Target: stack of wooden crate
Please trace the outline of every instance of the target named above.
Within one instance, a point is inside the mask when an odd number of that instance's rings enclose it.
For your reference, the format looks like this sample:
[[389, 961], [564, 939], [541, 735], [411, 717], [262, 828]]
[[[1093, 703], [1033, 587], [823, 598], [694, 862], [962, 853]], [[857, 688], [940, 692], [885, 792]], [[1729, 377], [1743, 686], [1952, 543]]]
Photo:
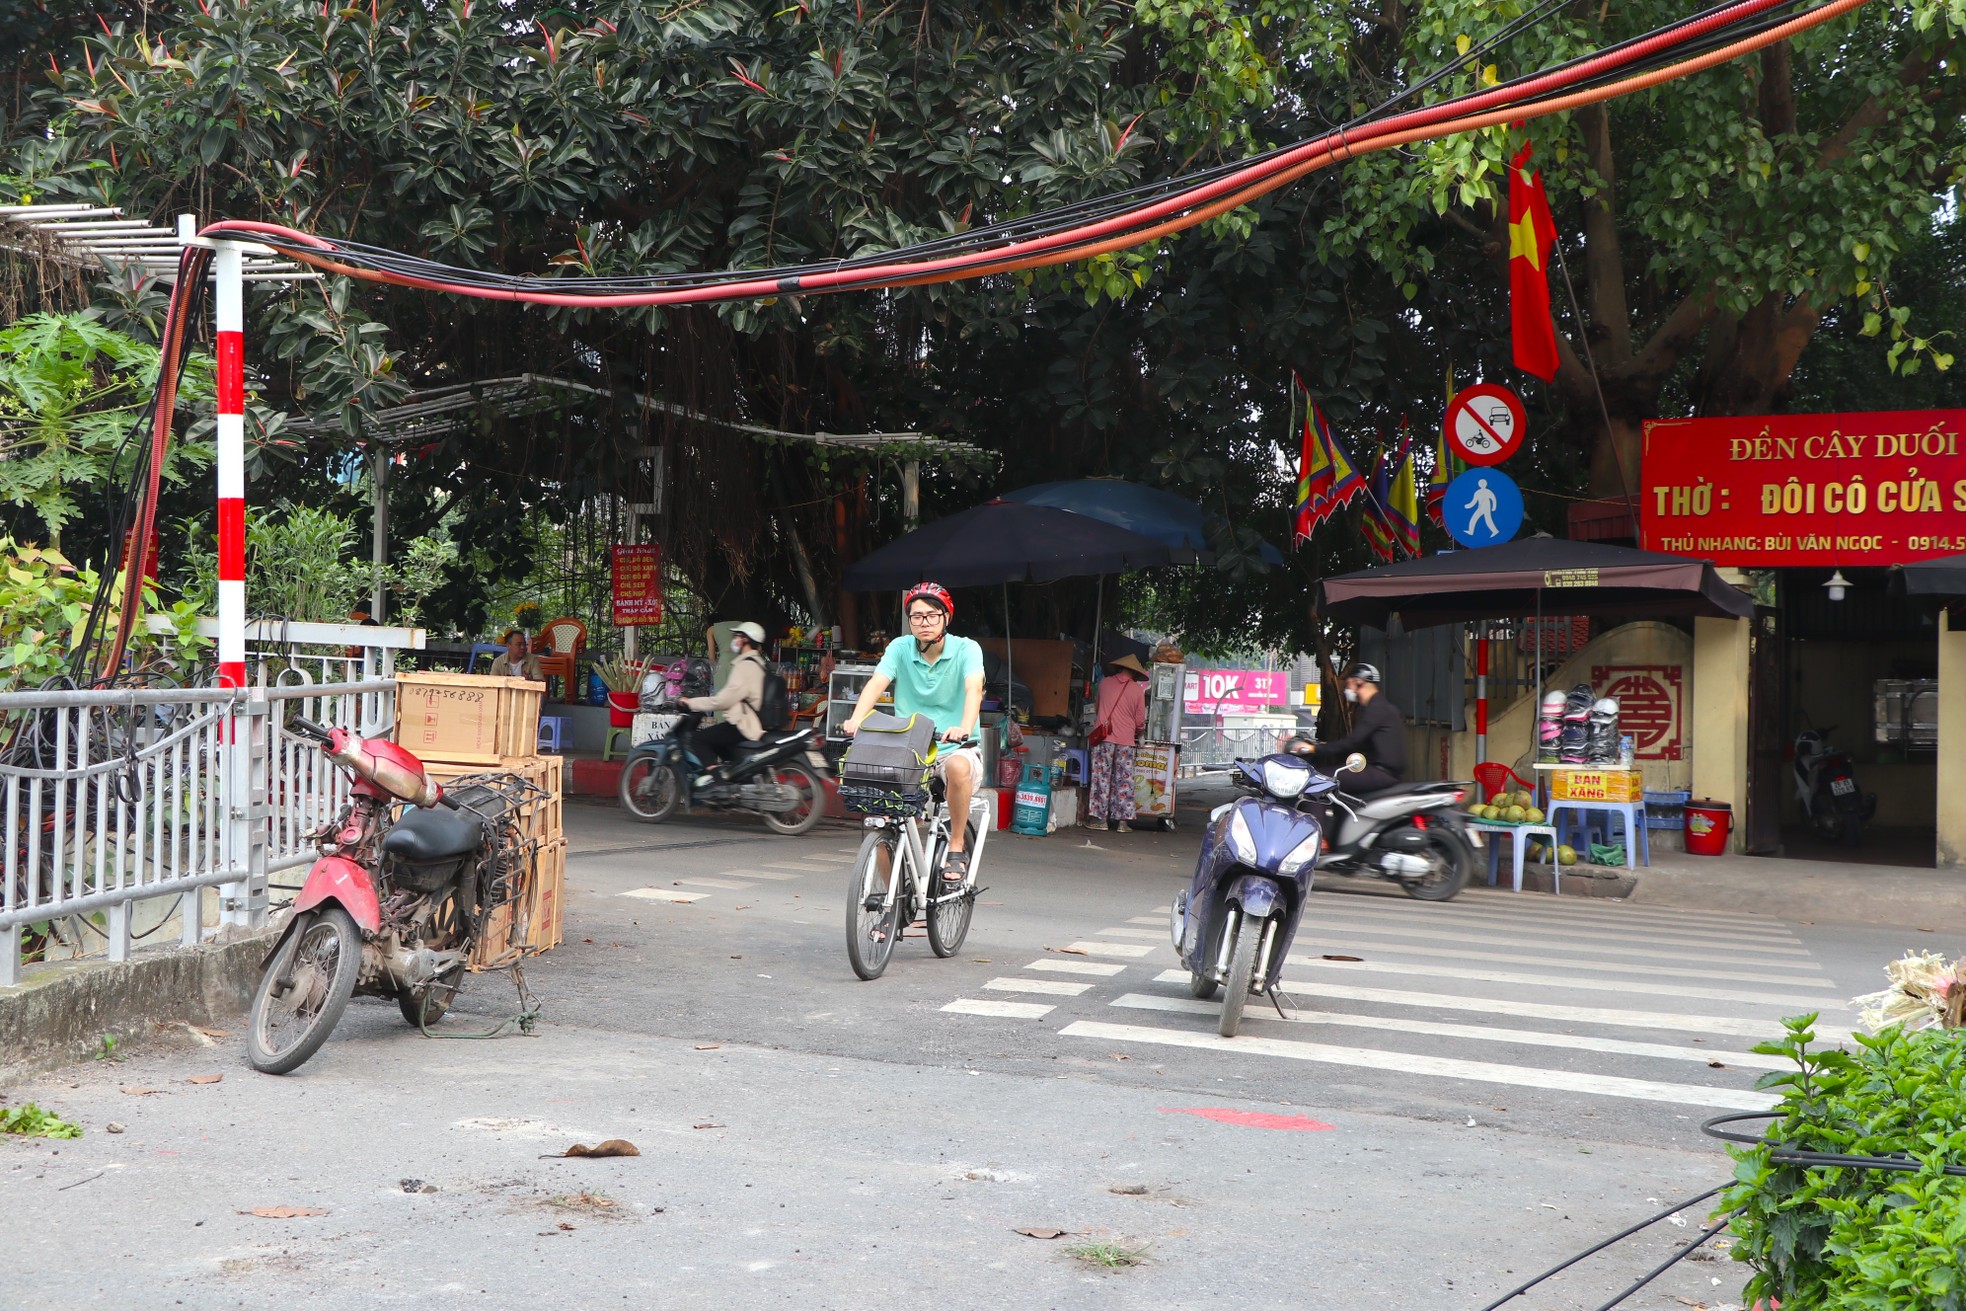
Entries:
[[537, 732], [544, 684], [532, 680], [434, 672], [405, 672], [397, 675], [396, 742], [417, 756], [440, 785], [471, 775], [509, 772], [539, 789], [534, 800], [520, 809], [520, 839], [535, 855], [531, 884], [513, 904], [496, 911], [473, 962], [475, 968], [507, 964], [515, 949], [526, 956], [547, 950], [562, 942], [566, 841], [563, 830], [564, 758], [537, 753]]

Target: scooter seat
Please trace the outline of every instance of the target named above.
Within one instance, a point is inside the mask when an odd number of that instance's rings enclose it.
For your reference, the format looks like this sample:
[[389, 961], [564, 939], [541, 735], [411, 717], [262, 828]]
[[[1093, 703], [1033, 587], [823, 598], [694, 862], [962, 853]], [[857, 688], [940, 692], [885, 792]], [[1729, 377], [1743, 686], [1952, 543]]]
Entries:
[[478, 816], [467, 811], [442, 809], [410, 809], [392, 826], [380, 844], [382, 852], [412, 863], [428, 862], [467, 854], [477, 849], [482, 840], [483, 822]]

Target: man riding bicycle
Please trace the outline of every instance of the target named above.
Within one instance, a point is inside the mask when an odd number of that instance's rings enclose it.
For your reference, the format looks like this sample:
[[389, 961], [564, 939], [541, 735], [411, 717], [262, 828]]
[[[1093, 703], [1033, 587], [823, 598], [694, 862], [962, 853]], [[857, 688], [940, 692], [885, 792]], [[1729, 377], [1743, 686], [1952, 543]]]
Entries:
[[[954, 606], [949, 592], [937, 583], [922, 582], [905, 592], [902, 604], [911, 635], [895, 638], [887, 647], [874, 675], [867, 682], [852, 713], [840, 730], [853, 737], [885, 692], [892, 686], [895, 714], [904, 719], [917, 713], [942, 728], [942, 740], [955, 744], [976, 735], [984, 687], [982, 652], [976, 641], [947, 633]], [[967, 828], [960, 818], [968, 814], [972, 797], [983, 780], [982, 752], [973, 745], [937, 752], [934, 769], [944, 782], [950, 813], [959, 819], [953, 824], [941, 878], [954, 884], [968, 876]]]

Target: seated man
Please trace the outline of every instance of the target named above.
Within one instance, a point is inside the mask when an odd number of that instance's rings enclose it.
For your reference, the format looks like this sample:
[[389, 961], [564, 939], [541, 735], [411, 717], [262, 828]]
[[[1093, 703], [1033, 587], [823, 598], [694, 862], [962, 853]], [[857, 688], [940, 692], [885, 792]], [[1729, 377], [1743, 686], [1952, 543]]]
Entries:
[[526, 636], [521, 630], [513, 629], [507, 632], [502, 639], [506, 647], [505, 652], [495, 657], [490, 668], [491, 676], [518, 677], [544, 682], [537, 658], [528, 653]]

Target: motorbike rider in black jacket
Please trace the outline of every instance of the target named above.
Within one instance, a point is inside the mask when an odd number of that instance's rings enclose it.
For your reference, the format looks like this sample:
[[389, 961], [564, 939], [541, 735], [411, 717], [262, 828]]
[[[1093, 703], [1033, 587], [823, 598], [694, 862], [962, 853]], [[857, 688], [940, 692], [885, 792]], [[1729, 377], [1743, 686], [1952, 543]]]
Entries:
[[[1335, 767], [1354, 751], [1365, 755], [1367, 768], [1346, 778], [1345, 791], [1355, 797], [1366, 797], [1401, 784], [1406, 763], [1405, 725], [1400, 711], [1381, 690], [1382, 674], [1373, 664], [1358, 662], [1349, 669], [1343, 679], [1343, 694], [1348, 701], [1358, 704], [1351, 731], [1339, 739], [1315, 744], [1310, 753], [1320, 766]], [[1299, 744], [1293, 743], [1290, 749], [1299, 749]]]

